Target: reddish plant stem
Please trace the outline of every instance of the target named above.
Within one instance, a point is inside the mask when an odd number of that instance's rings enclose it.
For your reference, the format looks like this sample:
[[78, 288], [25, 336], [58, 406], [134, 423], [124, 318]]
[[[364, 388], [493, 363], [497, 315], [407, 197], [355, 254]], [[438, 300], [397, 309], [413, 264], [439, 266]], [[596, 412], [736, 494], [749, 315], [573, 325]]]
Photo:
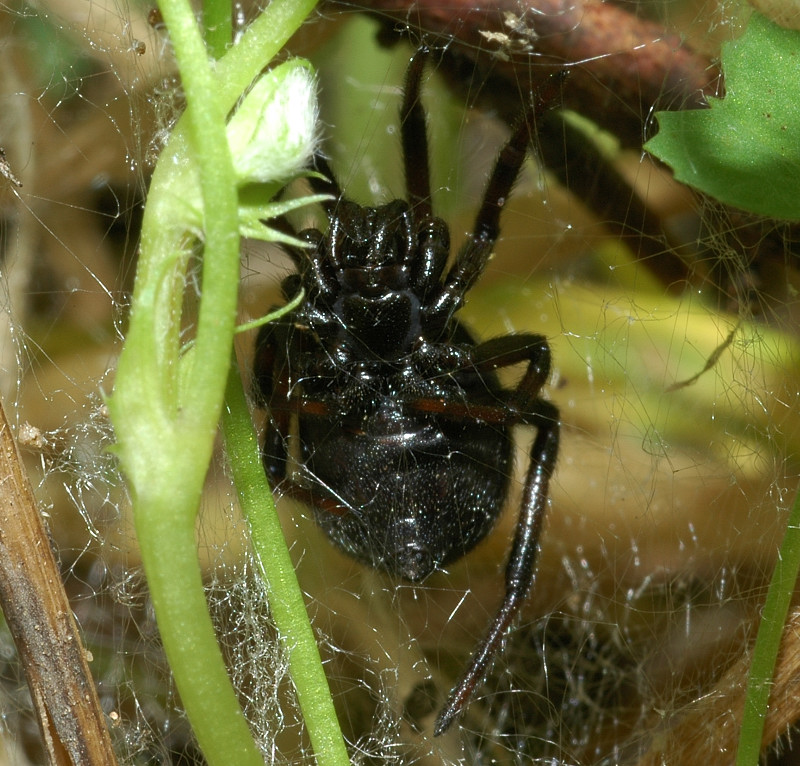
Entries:
[[659, 23], [638, 17], [619, 6], [597, 0], [492, 0], [478, 5], [471, 0], [360, 0], [359, 4], [383, 18], [431, 39], [454, 44], [449, 50], [467, 61], [473, 87], [483, 77], [500, 76], [520, 98], [526, 98], [553, 70], [567, 66], [573, 74], [564, 83], [563, 105], [578, 110], [618, 136], [624, 145], [641, 145], [644, 135], [643, 124], [653, 109], [699, 108], [719, 87], [719, 71], [706, 57], [683, 45], [679, 36], [668, 32]]

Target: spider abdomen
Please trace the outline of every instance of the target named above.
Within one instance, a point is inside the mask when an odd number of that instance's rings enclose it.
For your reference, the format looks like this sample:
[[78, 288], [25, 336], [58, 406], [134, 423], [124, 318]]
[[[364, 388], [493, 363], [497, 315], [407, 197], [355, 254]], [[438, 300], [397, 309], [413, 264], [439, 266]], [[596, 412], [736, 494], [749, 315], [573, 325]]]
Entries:
[[512, 450], [508, 429], [494, 426], [456, 423], [435, 416], [405, 417], [398, 421], [384, 418], [380, 424], [366, 422], [363, 429], [334, 429], [314, 419], [300, 425], [303, 461], [311, 486], [317, 523], [341, 550], [375, 567], [414, 582], [421, 581], [438, 568], [464, 555], [489, 533], [507, 494]]

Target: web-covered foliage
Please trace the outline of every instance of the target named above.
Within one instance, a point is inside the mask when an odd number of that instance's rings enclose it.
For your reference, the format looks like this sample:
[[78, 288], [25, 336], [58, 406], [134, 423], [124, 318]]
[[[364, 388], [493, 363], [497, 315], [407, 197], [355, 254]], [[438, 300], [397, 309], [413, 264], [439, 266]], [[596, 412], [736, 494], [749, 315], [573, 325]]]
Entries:
[[[632, 213], [623, 231], [564, 189], [557, 174], [530, 161], [503, 215], [502, 236], [489, 272], [464, 311], [464, 320], [484, 337], [523, 331], [544, 333], [552, 344], [555, 371], [547, 393], [562, 413], [565, 432], [534, 592], [502, 655], [459, 727], [438, 740], [430, 735], [436, 712], [496, 607], [522, 479], [515, 475], [508, 507], [493, 535], [467, 558], [415, 587], [365, 569], [329, 547], [305, 508], [285, 500], [280, 510], [352, 758], [355, 763], [552, 763], [575, 764], [730, 763], [753, 638], [798, 477], [796, 228], [734, 212], [679, 188], [637, 151], [621, 150], [574, 114], [566, 119], [609, 164], [580, 170], [597, 186], [612, 172], [632, 186], [621, 208], [645, 201], [664, 226], [659, 240]], [[103, 393], [111, 390], [133, 276], [137, 233], [147, 180], [182, 103], [165, 34], [146, 7], [90, 4], [79, 18], [71, 7], [53, 4], [5, 9], [0, 47], [0, 144], [21, 187], [5, 185], [2, 192], [0, 387], [19, 434], [86, 642], [121, 763], [200, 763], [201, 759], [170, 676], [143, 580], [127, 494], [116, 463]], [[268, 763], [305, 763], [312, 759], [293, 689], [221, 454], [207, 480], [199, 535], [211, 613], [243, 707]], [[347, 194], [364, 203], [403, 196], [397, 121], [400, 86], [411, 47], [383, 49], [375, 43], [376, 27], [349, 8], [328, 5], [292, 49], [311, 58], [320, 72], [325, 149]], [[445, 64], [423, 87], [430, 117], [435, 203], [456, 237], [467, 229], [506, 127], [487, 104], [486, 69], [458, 79]], [[2, 734], [9, 761], [40, 763], [42, 754], [13, 644], [4, 632], [0, 639]], [[278, 250], [249, 245], [242, 260], [241, 321], [263, 315], [278, 299], [277, 283], [291, 266]], [[680, 29], [711, 56], [744, 16], [740, 8], [686, 4], [662, 12], [659, 23]], [[785, 733], [800, 714], [786, 687], [796, 671], [789, 658], [780, 666], [769, 741]], [[676, 256], [686, 265], [686, 281], [669, 282], [653, 263]], [[515, 26], [505, 42], [485, 37], [487, 46], [518, 55], [524, 37]], [[240, 338], [237, 351], [245, 369], [251, 363], [253, 334]], [[524, 466], [531, 435], [520, 428], [517, 467]], [[631, 229], [645, 234], [646, 249], [626, 248]]]

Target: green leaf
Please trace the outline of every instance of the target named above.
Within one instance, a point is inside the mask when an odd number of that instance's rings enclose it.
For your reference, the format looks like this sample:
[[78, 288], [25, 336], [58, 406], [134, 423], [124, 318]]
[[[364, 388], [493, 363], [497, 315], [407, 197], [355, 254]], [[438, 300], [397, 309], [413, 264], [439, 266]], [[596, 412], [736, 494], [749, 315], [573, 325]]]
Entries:
[[710, 110], [657, 113], [659, 133], [645, 145], [645, 149], [671, 166], [677, 179], [725, 203], [765, 216], [789, 220], [800, 220], [800, 32], [779, 27], [758, 13], [754, 12], [742, 37], [722, 45], [722, 67], [725, 77], [725, 95], [723, 99], [709, 98]]

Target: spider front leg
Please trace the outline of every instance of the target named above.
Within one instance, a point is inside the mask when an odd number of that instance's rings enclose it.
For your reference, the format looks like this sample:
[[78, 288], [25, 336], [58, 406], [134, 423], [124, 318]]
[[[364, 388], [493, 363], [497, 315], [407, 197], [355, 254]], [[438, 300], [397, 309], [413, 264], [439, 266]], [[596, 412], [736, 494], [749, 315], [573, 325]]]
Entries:
[[285, 478], [287, 465], [287, 441], [291, 413], [285, 405], [288, 389], [288, 382], [286, 371], [288, 362], [285, 355], [286, 339], [285, 329], [279, 324], [266, 324], [260, 330], [257, 338], [254, 365], [253, 392], [259, 406], [266, 408], [269, 416], [262, 448], [262, 458], [271, 486], [276, 486]]
[[525, 601], [534, 581], [538, 544], [547, 503], [549, 481], [553, 473], [558, 453], [560, 417], [556, 406], [537, 397], [550, 371], [550, 350], [544, 336], [526, 334], [493, 339], [476, 347], [475, 366], [478, 371], [501, 368], [528, 359], [528, 367], [516, 389], [509, 393], [505, 407], [507, 423], [531, 425], [538, 429], [530, 454], [530, 461], [523, 492], [520, 515], [511, 552], [506, 569], [505, 597], [486, 634], [471, 658], [468, 669], [454, 687], [434, 726], [434, 736], [442, 734], [465, 708], [493, 659], [500, 649], [506, 632]]

